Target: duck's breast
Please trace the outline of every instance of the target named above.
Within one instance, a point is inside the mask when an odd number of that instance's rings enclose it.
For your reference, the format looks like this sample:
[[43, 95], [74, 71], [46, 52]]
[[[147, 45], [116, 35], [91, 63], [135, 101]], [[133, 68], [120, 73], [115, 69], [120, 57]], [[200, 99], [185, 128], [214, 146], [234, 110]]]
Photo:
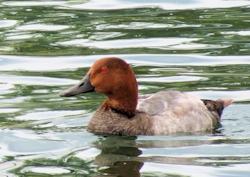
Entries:
[[154, 135], [153, 128], [152, 120], [146, 113], [140, 112], [137, 111], [134, 117], [130, 118], [129, 118], [122, 114], [117, 113], [111, 110], [107, 110], [101, 107], [97, 109], [97, 110], [91, 119], [88, 125], [88, 130], [95, 133], [108, 134], [129, 135]]

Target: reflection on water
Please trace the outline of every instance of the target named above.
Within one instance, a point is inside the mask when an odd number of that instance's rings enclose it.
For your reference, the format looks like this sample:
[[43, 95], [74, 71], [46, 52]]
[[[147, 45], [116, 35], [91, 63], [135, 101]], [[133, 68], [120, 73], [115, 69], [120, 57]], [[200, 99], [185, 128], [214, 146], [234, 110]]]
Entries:
[[232, 55], [243, 55], [249, 54], [249, 8], [250, 3], [246, 0], [233, 1], [225, 0], [214, 0], [213, 3], [204, 0], [174, 1], [165, 1], [157, 0], [152, 2], [142, 1], [112, 0], [102, 2], [95, 0], [88, 1], [5, 1], [0, 4], [1, 17], [0, 20], [0, 52], [3, 54], [26, 55], [84, 55], [107, 54], [146, 53], [150, 54], [154, 53], [189, 54]]
[[17, 21], [15, 20], [0, 20], [0, 28], [5, 28], [13, 26], [17, 24]]
[[180, 9], [189, 9], [210, 8], [225, 8], [239, 6], [249, 5], [249, 2], [242, 0], [244, 1], [237, 1], [236, 5], [235, 1], [229, 0], [225, 1], [219, 0], [214, 0], [213, 3], [209, 3], [208, 1], [204, 0], [178, 0], [180, 1], [170, 0], [167, 1], [163, 0], [155, 0], [150, 2], [146, 0], [111, 0], [104, 2], [100, 2], [97, 0], [90, 0], [90, 1], [82, 3], [82, 4], [71, 5], [66, 5], [65, 3], [66, 8], [68, 6], [71, 8], [76, 9], [96, 9], [100, 10], [105, 9], [126, 9], [130, 8], [155, 7], [171, 10]]
[[[188, 91], [192, 94], [199, 95], [204, 98], [211, 98], [215, 99], [229, 97], [235, 99], [235, 104], [225, 110], [223, 117], [223, 127], [217, 135], [189, 135], [146, 137], [142, 136], [136, 137], [103, 137], [87, 133], [85, 128], [93, 112], [103, 100], [103, 95], [89, 93], [80, 97], [66, 98], [57, 97], [60, 91], [77, 82], [93, 61], [102, 56], [74, 57], [23, 57], [1, 56], [2, 62], [1, 74], [0, 115], [1, 120], [0, 124], [2, 128], [0, 134], [1, 160], [0, 169], [6, 172], [11, 168], [13, 173], [34, 176], [42, 174], [46, 176], [48, 174], [59, 175], [84, 174], [104, 176], [108, 174], [112, 176], [163, 176], [167, 174], [190, 175], [196, 170], [195, 176], [199, 176], [204, 170], [210, 176], [222, 174], [226, 176], [232, 173], [241, 173], [243, 177], [250, 172], [242, 169], [242, 165], [250, 163], [249, 138], [250, 123], [249, 114], [249, 87], [248, 83], [249, 75], [249, 57], [220, 57], [218, 62], [215, 57], [156, 55], [121, 55], [132, 64], [139, 82], [140, 94], [151, 93], [165, 89], [174, 89]], [[77, 68], [81, 65], [85, 68]], [[46, 61], [55, 61], [50, 63]], [[236, 64], [241, 62], [245, 64]]]
[[68, 26], [64, 25], [54, 25], [38, 24], [29, 24], [31, 25], [26, 25], [20, 26], [16, 28], [19, 31], [56, 31], [63, 30], [68, 28]]
[[[35, 177], [60, 176], [71, 177], [75, 176], [122, 177], [188, 176], [199, 177], [223, 177], [227, 176], [248, 177], [250, 160], [250, 120], [249, 113], [250, 89], [249, 12], [250, 2], [246, 0], [233, 1], [217, 0], [212, 3], [204, 0], [168, 1], [111, 0], [102, 2], [97, 0], [53, 1], [0, 1], [0, 176], [20, 176]], [[121, 57], [133, 66], [139, 83], [139, 90], [141, 95], [168, 89], [186, 91], [204, 98], [216, 99], [221, 98], [233, 98], [236, 102], [224, 111], [222, 126], [216, 134], [199, 134], [185, 135], [124, 137], [95, 135], [86, 131], [86, 127], [94, 111], [103, 100], [103, 95], [92, 93], [70, 98], [62, 98], [58, 96], [59, 92], [78, 81], [96, 59], [109, 55]]]

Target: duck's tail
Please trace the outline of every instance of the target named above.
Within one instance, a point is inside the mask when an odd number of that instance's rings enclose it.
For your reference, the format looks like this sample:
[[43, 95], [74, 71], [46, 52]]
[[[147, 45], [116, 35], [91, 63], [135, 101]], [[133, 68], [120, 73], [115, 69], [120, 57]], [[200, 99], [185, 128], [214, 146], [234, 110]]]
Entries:
[[234, 101], [233, 99], [218, 99], [217, 101], [222, 103], [224, 107], [224, 108], [232, 104]]
[[203, 102], [207, 108], [211, 113], [215, 113], [219, 115], [218, 116], [219, 120], [223, 112], [224, 108], [225, 108], [232, 104], [233, 103], [233, 99], [224, 99], [212, 100], [202, 99]]

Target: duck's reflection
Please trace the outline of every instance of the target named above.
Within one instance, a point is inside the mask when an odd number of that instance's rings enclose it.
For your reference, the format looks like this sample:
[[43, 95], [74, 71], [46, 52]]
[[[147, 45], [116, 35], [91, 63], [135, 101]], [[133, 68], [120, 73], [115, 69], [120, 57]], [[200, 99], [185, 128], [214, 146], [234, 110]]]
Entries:
[[112, 176], [123, 177], [140, 177], [140, 170], [143, 165], [143, 162], [135, 161], [119, 161], [117, 162], [116, 162], [109, 168], [105, 170], [103, 170], [103, 172]]
[[102, 176], [104, 176], [135, 177], [140, 177], [140, 170], [143, 165], [143, 163], [138, 157], [143, 152], [137, 147], [136, 142], [136, 137], [128, 137], [108, 136], [110, 137], [101, 138], [96, 144], [97, 149], [101, 149], [101, 153], [95, 158], [94, 163], [100, 167], [108, 167], [99, 171], [103, 174], [106, 174]]
[[183, 146], [183, 145], [188, 146], [195, 146], [201, 144], [205, 144], [208, 142], [202, 141], [183, 141], [171, 140], [167, 141], [167, 140], [163, 141], [151, 140], [153, 141], [147, 140], [139, 140], [135, 137], [107, 136], [109, 137], [103, 137], [98, 140], [95, 144], [96, 148], [100, 149], [101, 153], [95, 157], [94, 163], [99, 167], [108, 167], [100, 171], [104, 176], [127, 177], [140, 177], [140, 170], [143, 166], [144, 162], [150, 162], [170, 164], [193, 164], [198, 163], [196, 158], [169, 157], [163, 156], [147, 156], [149, 157], [142, 156], [142, 150], [139, 148], [162, 148], [167, 147], [171, 148]]
[[[192, 138], [188, 138], [188, 136], [178, 137], [164, 137], [164, 139], [160, 138], [159, 139], [145, 138], [113, 136], [109, 136], [100, 138], [99, 140], [95, 142], [95, 147], [101, 151], [99, 155], [95, 156], [94, 164], [98, 166], [100, 170], [99, 171], [102, 175], [100, 176], [111, 177], [141, 177], [140, 171], [144, 164], [148, 162], [152, 163], [169, 164], [185, 165], [212, 166], [222, 165], [218, 157], [198, 156], [178, 156], [178, 154], [175, 156], [168, 154], [169, 150], [176, 149], [177, 152], [179, 148], [198, 148], [202, 145], [217, 144], [221, 142], [213, 139], [205, 139], [195, 140], [195, 136]], [[147, 151], [152, 149], [152, 154], [147, 154], [146, 150]], [[166, 148], [166, 152], [163, 152], [165, 148]], [[159, 153], [158, 148], [160, 151]]]

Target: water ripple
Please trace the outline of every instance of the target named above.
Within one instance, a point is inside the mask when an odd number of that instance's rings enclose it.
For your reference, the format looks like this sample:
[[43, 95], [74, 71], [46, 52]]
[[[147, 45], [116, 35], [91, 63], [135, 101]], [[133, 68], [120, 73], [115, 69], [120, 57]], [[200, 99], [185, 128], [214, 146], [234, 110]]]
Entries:
[[132, 48], [155, 48], [166, 47], [175, 45], [183, 43], [186, 43], [199, 40], [196, 38], [153, 38], [145, 39], [141, 38], [143, 39], [126, 39], [99, 41], [93, 41], [86, 39], [75, 39], [70, 41], [58, 42], [54, 45], [68, 46], [87, 47], [95, 48], [108, 49], [113, 49]]
[[20, 173], [25, 173], [30, 172], [42, 174], [54, 175], [58, 175], [69, 174], [71, 171], [67, 169], [54, 166], [55, 167], [50, 166], [46, 167], [45, 165], [45, 167], [41, 167], [29, 166], [30, 167], [26, 167], [20, 171], [22, 172]]
[[140, 78], [136, 79], [140, 82], [148, 82], [152, 83], [156, 82], [165, 83], [182, 82], [189, 82], [202, 80], [203, 81], [208, 79], [204, 77], [190, 76], [177, 76], [165, 77], [161, 77], [157, 76], [159, 77], [154, 77]]
[[16, 20], [0, 20], [0, 30], [2, 28], [6, 28], [14, 26], [19, 22]]
[[143, 174], [144, 173], [148, 173], [153, 172], [153, 174], [158, 172], [160, 176], [162, 174], [160, 173], [174, 174], [172, 175], [177, 174], [185, 176], [188, 175], [188, 176], [197, 177], [203, 176], [204, 177], [217, 177], [234, 176], [238, 176], [240, 172], [240, 176], [245, 177], [249, 175], [250, 170], [250, 165], [248, 164], [244, 164], [234, 165], [222, 167], [209, 167], [203, 166], [187, 165], [189, 166], [183, 165], [170, 165], [164, 164], [150, 163], [146, 163], [141, 170]]
[[15, 117], [16, 120], [47, 120], [45, 119], [52, 120], [58, 118], [68, 117], [69, 116], [76, 115], [80, 115], [86, 112], [84, 111], [75, 111], [71, 110], [73, 111], [48, 111], [38, 112], [34, 112], [19, 116]]
[[76, 81], [69, 79], [62, 79], [56, 78], [32, 76], [23, 76], [5, 75], [0, 75], [0, 82], [8, 84], [14, 84], [31, 85], [45, 85], [49, 86], [64, 85], [68, 85], [76, 83]]
[[82, 4], [70, 5], [66, 5], [66, 7], [74, 9], [93, 9], [97, 10], [110, 9], [108, 10], [115, 9], [126, 9], [139, 8], [143, 8], [147, 7], [150, 8], [157, 7], [159, 8], [171, 10], [176, 9], [190, 9], [211, 8], [225, 8], [250, 5], [249, 1], [244, 0], [240, 0], [235, 3], [235, 1], [230, 0], [226, 1], [222, 0], [215, 0], [211, 3], [205, 0], [193, 0], [181, 1], [181, 5], [180, 6], [180, 2], [171, 0], [172, 1], [165, 2], [167, 1], [157, 0], [153, 2], [144, 1], [120, 0], [114, 0], [104, 1], [100, 2], [99, 0], [91, 0], [88, 2], [86, 2]]
[[7, 2], [9, 1], [2, 2], [3, 5], [8, 6], [15, 6], [13, 7], [21, 6], [19, 7], [26, 6], [52, 6], [61, 5], [65, 3], [65, 1], [50, 1], [44, 0], [46, 1], [11, 1]]
[[250, 31], [229, 31], [225, 32], [220, 32], [223, 34], [229, 35], [233, 35], [246, 36], [250, 36]]
[[66, 57], [68, 56], [48, 57], [42, 57], [16, 56], [6, 56], [0, 55], [0, 62], [1, 66], [0, 71], [24, 70], [25, 71], [49, 71], [70, 70], [85, 67], [90, 67], [94, 61], [100, 58], [105, 57], [119, 57], [124, 59], [128, 62], [136, 66], [198, 66], [214, 66], [237, 65], [250, 64], [250, 56], [210, 56], [188, 55], [142, 55], [128, 55], [104, 55], [74, 56]]
[[[46, 176], [50, 175], [61, 176], [129, 176], [188, 176], [223, 177], [227, 176], [248, 177], [250, 158], [250, 118], [249, 114], [250, 90], [250, 71], [249, 16], [250, 0], [215, 0], [211, 2], [206, 0], [156, 0], [152, 1], [142, 0], [114, 0], [104, 1], [94, 0], [82, 1], [76, 0], [70, 1], [58, 0], [18, 1], [0, 1], [0, 4], [0, 105], [0, 175], [13, 176], [9, 170], [17, 176]], [[121, 136], [101, 136], [87, 132], [87, 125], [93, 113], [105, 98], [101, 94], [89, 93], [78, 97], [64, 98], [58, 96], [59, 92], [78, 81], [87, 71], [94, 61], [100, 58], [113, 56], [125, 59], [133, 68], [138, 78], [140, 95], [150, 94], [162, 90], [182, 90], [208, 99], [233, 98], [235, 102], [223, 111], [221, 127], [213, 133], [200, 133], [188, 135], [120, 137]]]
[[70, 27], [66, 25], [62, 25], [48, 24], [25, 24], [27, 25], [18, 26], [16, 29], [20, 31], [55, 31], [64, 30], [69, 28]]

